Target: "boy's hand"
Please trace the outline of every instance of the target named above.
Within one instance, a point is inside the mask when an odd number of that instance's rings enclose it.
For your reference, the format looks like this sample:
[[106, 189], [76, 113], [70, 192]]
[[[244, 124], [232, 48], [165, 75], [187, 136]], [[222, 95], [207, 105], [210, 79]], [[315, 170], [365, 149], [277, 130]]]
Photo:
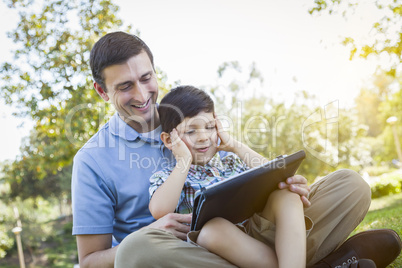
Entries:
[[184, 142], [180, 138], [176, 129], [173, 129], [171, 133], [170, 134], [171, 140], [172, 152], [177, 162], [181, 161], [185, 161], [183, 162], [186, 166], [187, 165], [191, 164], [192, 160], [192, 156], [190, 151]]
[[230, 136], [228, 132], [224, 130], [222, 124], [219, 119], [218, 120], [215, 116], [216, 127], [218, 136], [219, 137], [221, 142], [217, 148], [218, 151], [222, 151], [221, 150], [235, 153], [236, 147], [239, 146], [237, 141]]
[[300, 175], [293, 175], [295, 176], [289, 178], [284, 182], [279, 183], [278, 187], [281, 189], [285, 189], [287, 188], [291, 191], [295, 193], [299, 194], [302, 202], [305, 207], [309, 207], [311, 204], [309, 200], [308, 201], [308, 196], [310, 192], [310, 188], [307, 183], [307, 179]]

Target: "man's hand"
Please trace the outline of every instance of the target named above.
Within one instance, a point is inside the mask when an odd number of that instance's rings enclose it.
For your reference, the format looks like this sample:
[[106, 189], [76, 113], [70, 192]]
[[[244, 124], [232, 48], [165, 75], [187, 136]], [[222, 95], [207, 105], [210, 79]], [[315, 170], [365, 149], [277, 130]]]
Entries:
[[171, 233], [175, 236], [183, 240], [186, 240], [187, 236], [187, 234], [190, 230], [190, 226], [192, 217], [192, 214], [185, 214], [169, 213], [163, 217], [144, 228], [152, 228], [164, 230]]
[[300, 175], [294, 175], [294, 176], [287, 179], [286, 182], [280, 182], [278, 186], [280, 190], [281, 189], [285, 189], [287, 188], [291, 191], [300, 195], [302, 203], [303, 202], [304, 207], [309, 207], [311, 204], [309, 200], [308, 201], [308, 196], [310, 191], [310, 187], [307, 184], [307, 179]]

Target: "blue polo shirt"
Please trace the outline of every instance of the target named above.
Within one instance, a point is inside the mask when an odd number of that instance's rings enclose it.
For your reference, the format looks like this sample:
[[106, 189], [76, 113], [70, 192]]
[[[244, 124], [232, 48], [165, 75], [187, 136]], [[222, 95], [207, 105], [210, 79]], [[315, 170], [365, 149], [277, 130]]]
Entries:
[[148, 210], [149, 198], [149, 179], [152, 174], [166, 167], [173, 158], [171, 152], [164, 147], [158, 132], [155, 139], [145, 138], [124, 122], [116, 113], [76, 154], [73, 165], [72, 182], [73, 230], [73, 235], [94, 234], [113, 234], [114, 241], [120, 243], [125, 236], [155, 221]]

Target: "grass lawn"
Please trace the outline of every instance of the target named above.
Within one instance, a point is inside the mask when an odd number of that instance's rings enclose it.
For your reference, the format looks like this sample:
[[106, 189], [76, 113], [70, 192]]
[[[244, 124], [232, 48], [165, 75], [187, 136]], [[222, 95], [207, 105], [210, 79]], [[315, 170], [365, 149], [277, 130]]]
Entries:
[[[386, 228], [395, 230], [402, 238], [402, 193], [375, 199], [373, 199], [368, 214], [359, 226], [355, 230], [352, 234], [353, 235], [359, 232], [372, 229], [377, 229]], [[402, 268], [402, 254], [400, 254], [396, 260], [392, 264], [387, 267], [391, 268]]]

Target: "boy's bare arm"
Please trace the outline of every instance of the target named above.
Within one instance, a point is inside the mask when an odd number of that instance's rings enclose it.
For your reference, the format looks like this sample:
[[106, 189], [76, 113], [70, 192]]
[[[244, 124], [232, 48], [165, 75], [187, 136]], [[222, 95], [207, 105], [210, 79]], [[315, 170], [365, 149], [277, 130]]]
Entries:
[[151, 199], [149, 204], [149, 208], [152, 215], [156, 220], [170, 213], [174, 212], [178, 204], [179, 199], [190, 167], [190, 165], [184, 161], [178, 161], [175, 167], [172, 172], [163, 184], [156, 190]]
[[[223, 130], [221, 122], [216, 118], [216, 126], [219, 136], [221, 140], [221, 144], [219, 145], [218, 150], [222, 150], [232, 152], [236, 154], [251, 168], [259, 166], [265, 163], [269, 160], [259, 154], [250, 148], [246, 145], [239, 142], [231, 137], [227, 132]], [[307, 179], [300, 175], [296, 175], [287, 179], [286, 182], [282, 182], [278, 185], [279, 189], [283, 189], [288, 188], [292, 192], [299, 194], [304, 206], [309, 207], [311, 204], [308, 198], [309, 193], [310, 189], [307, 183]]]
[[175, 129], [170, 134], [170, 139], [164, 139], [164, 142], [168, 149], [171, 149], [176, 159], [176, 166], [166, 180], [154, 193], [150, 201], [149, 208], [152, 215], [156, 220], [170, 213], [174, 212], [176, 207], [177, 207], [180, 196], [191, 165], [192, 159], [191, 153], [184, 143], [178, 135]]
[[245, 162], [250, 168], [253, 168], [259, 166], [269, 161], [267, 159], [250, 148], [246, 145], [236, 140], [230, 136], [228, 132], [224, 130], [220, 121], [216, 118], [216, 126], [218, 135], [222, 143], [218, 146], [218, 150], [222, 150], [232, 152], [239, 156], [241, 160]]

